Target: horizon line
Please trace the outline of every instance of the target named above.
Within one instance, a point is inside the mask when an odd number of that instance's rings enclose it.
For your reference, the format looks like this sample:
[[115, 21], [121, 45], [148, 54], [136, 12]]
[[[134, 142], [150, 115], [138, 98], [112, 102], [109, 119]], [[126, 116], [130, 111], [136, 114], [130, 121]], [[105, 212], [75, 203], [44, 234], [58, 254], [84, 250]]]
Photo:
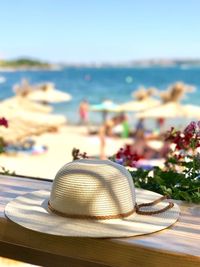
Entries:
[[92, 65], [97, 64], [95, 65], [101, 64], [99, 65], [106, 64], [115, 64], [113, 65], [120, 64], [125, 64], [144, 63], [150, 63], [154, 64], [161, 63], [171, 63], [189, 61], [194, 62], [200, 62], [200, 57], [174, 57], [153, 57], [137, 59], [123, 60], [115, 60], [117, 61], [111, 60], [101, 60], [103, 61], [98, 60], [84, 61], [79, 61], [79, 62], [74, 60], [69, 61], [65, 60], [57, 60], [53, 61], [49, 59], [42, 59], [38, 57], [32, 56], [16, 56], [18, 57], [6, 58], [0, 58], [0, 61], [11, 61], [24, 59], [31, 60], [36, 60], [44, 63], [55, 64], [59, 64], [63, 65], [68, 64], [66, 65], [75, 64], [81, 64]]

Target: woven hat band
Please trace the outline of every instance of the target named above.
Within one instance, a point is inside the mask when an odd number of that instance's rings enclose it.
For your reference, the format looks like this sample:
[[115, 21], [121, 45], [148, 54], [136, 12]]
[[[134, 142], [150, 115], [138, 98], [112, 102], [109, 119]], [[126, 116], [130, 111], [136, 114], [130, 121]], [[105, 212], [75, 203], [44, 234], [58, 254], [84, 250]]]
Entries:
[[49, 210], [57, 215], [68, 218], [81, 219], [101, 220], [117, 219], [121, 218], [125, 218], [131, 215], [135, 212], [135, 209], [132, 209], [131, 211], [124, 213], [113, 215], [104, 215], [106, 216], [100, 215], [96, 215], [98, 216], [93, 215], [89, 215], [79, 214], [81, 215], [75, 214], [68, 214], [55, 210], [50, 204], [50, 202], [48, 202], [48, 206]]
[[153, 215], [161, 213], [166, 211], [174, 206], [174, 203], [170, 202], [168, 202], [168, 204], [163, 208], [159, 210], [149, 211], [145, 211], [140, 209], [143, 207], [147, 207], [154, 206], [164, 200], [169, 198], [169, 197], [165, 195], [166, 196], [163, 196], [153, 201], [152, 202], [139, 204], [138, 206], [137, 202], [135, 206], [136, 212], [137, 214], [144, 215]]
[[135, 208], [128, 212], [114, 215], [104, 215], [106, 216], [101, 215], [97, 216], [93, 215], [88, 215], [80, 214], [82, 215], [72, 214], [68, 214], [55, 210], [50, 204], [50, 202], [48, 202], [48, 207], [50, 211], [60, 216], [69, 218], [80, 219], [86, 219], [101, 220], [116, 219], [121, 218], [125, 218], [131, 215], [135, 212], [138, 214], [143, 215], [152, 215], [161, 213], [166, 211], [174, 206], [174, 203], [170, 202], [163, 208], [159, 210], [151, 211], [142, 211], [141, 208], [143, 207], [147, 207], [154, 206], [160, 202], [168, 198], [168, 196], [163, 196], [159, 198], [152, 202], [139, 204], [139, 206], [136, 202]]

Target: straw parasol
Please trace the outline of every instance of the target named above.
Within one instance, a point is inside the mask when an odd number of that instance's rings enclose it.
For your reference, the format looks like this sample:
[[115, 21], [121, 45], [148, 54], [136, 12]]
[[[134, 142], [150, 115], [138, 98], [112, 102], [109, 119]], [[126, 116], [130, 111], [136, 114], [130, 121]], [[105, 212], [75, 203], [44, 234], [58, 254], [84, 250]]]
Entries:
[[185, 115], [185, 113], [180, 103], [174, 102], [170, 102], [168, 103], [159, 105], [159, 106], [146, 110], [137, 114], [136, 115], [137, 118], [169, 118], [184, 117]]
[[28, 137], [41, 134], [45, 132], [57, 130], [59, 127], [66, 123], [66, 119], [64, 116], [60, 115], [47, 114], [47, 112], [42, 111], [34, 108], [32, 111], [29, 106], [23, 105], [19, 105], [15, 98], [14, 99], [6, 100], [0, 103], [0, 113], [2, 117], [6, 117], [9, 123], [9, 127], [5, 129], [4, 127], [0, 127], [0, 135], [5, 142], [12, 143], [23, 140]]
[[190, 105], [182, 105], [181, 103], [173, 102], [169, 102], [164, 104], [163, 104], [148, 110], [141, 112], [136, 115], [137, 118], [179, 118], [183, 117], [188, 118], [200, 118], [200, 106]]
[[146, 87], [140, 87], [139, 89], [133, 92], [132, 93], [132, 97], [137, 100], [139, 101], [144, 100], [153, 96], [154, 95], [156, 95], [158, 91], [158, 89], [154, 87], [144, 88]]
[[14, 85], [13, 90], [15, 92], [16, 96], [20, 96], [28, 99], [32, 101], [47, 103], [55, 103], [68, 101], [72, 98], [70, 94], [60, 91], [56, 89], [55, 88], [53, 83], [47, 83], [36, 85], [30, 85], [28, 81], [26, 79], [22, 79], [21, 84], [18, 84]]
[[185, 117], [189, 118], [193, 118], [200, 119], [200, 106], [188, 104], [186, 105], [184, 105], [185, 113]]
[[41, 87], [40, 89], [33, 90], [28, 93], [27, 96], [28, 99], [34, 101], [48, 103], [54, 103], [65, 102], [70, 101], [72, 97], [71, 96], [70, 94], [60, 91], [54, 88], [53, 84], [49, 83], [50, 84], [46, 84], [45, 87]]
[[172, 118], [181, 117], [194, 118], [199, 117], [198, 115], [199, 109], [200, 107], [192, 105], [184, 105], [180, 103], [181, 99], [185, 96], [186, 93], [195, 91], [194, 90], [194, 86], [187, 85], [182, 82], [177, 82], [173, 84], [168, 88], [168, 89], [160, 93], [160, 95], [162, 102], [159, 106], [152, 108], [147, 111], [142, 112], [136, 115], [136, 117], [141, 118]]
[[137, 91], [133, 92], [132, 95], [134, 98], [134, 100], [122, 104], [118, 106], [118, 110], [122, 112], [136, 112], [151, 108], [156, 106], [160, 104], [160, 101], [152, 97], [154, 95], [157, 93], [157, 89], [152, 87], [148, 88], [140, 87]]
[[15, 109], [15, 110], [19, 109], [23, 109], [34, 112], [49, 113], [54, 109], [51, 106], [45, 105], [31, 101], [24, 97], [20, 96], [15, 96], [10, 98], [9, 98], [5, 100], [2, 102], [4, 106], [4, 107], [8, 107], [10, 109]]
[[160, 101], [151, 97], [143, 100], [139, 100], [131, 101], [124, 103], [118, 106], [118, 111], [129, 112], [143, 111], [143, 110], [151, 108], [159, 105], [160, 103]]
[[182, 82], [177, 82], [168, 87], [165, 91], [161, 92], [160, 91], [160, 96], [164, 104], [165, 103], [172, 101], [176, 102], [180, 102], [183, 97], [188, 93], [194, 92], [195, 88], [194, 86], [189, 85]]

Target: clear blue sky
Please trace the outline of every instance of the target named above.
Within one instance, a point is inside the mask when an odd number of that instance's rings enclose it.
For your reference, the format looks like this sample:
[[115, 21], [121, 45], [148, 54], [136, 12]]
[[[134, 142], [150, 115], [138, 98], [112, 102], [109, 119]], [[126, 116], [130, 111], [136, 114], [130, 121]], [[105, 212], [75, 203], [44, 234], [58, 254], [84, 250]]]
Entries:
[[106, 62], [110, 61], [114, 62], [138, 59], [161, 58], [200, 58], [200, 0], [91, 0], [0, 0], [0, 58], [15, 58], [21, 56], [28, 56], [50, 61], [55, 62], [59, 61], [66, 62]]

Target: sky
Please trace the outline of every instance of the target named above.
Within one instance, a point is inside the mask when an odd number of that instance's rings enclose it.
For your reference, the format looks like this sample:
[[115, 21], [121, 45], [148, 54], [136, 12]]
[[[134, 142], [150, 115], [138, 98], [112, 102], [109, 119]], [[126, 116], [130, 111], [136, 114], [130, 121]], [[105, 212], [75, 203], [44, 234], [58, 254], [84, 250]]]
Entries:
[[200, 59], [200, 0], [169, 0], [165, 1], [159, 0], [0, 0], [0, 58], [7, 59], [22, 57], [30, 57], [52, 62], [77, 63], [127, 62], [132, 60], [151, 59], [196, 58]]

